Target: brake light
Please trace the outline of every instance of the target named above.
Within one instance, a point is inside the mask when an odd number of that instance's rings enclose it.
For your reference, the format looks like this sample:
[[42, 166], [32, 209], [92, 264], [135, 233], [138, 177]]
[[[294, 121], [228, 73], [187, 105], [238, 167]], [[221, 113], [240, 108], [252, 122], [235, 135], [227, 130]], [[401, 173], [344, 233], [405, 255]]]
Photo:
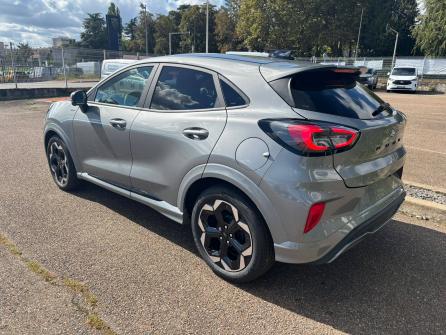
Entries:
[[325, 203], [317, 203], [312, 205], [309, 211], [304, 229], [304, 233], [308, 233], [310, 231], [319, 223], [324, 211], [325, 207]]
[[260, 127], [272, 138], [277, 142], [289, 150], [298, 154], [308, 156], [318, 156], [330, 154], [347, 150], [354, 146], [359, 136], [359, 131], [339, 125], [320, 122], [313, 122], [298, 120], [263, 120], [259, 122]]

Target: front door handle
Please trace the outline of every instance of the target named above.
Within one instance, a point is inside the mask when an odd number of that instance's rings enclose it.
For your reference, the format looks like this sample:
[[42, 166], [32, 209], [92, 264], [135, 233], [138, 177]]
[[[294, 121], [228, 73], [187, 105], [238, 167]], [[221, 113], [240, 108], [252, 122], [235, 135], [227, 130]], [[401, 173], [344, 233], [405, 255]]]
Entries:
[[110, 120], [110, 124], [115, 128], [120, 129], [125, 129], [126, 127], [126, 121], [122, 119], [118, 118], [115, 118]]
[[191, 139], [196, 140], [202, 140], [206, 139], [209, 135], [209, 131], [205, 129], [201, 128], [193, 127], [191, 128], [187, 128], [183, 130], [183, 135]]

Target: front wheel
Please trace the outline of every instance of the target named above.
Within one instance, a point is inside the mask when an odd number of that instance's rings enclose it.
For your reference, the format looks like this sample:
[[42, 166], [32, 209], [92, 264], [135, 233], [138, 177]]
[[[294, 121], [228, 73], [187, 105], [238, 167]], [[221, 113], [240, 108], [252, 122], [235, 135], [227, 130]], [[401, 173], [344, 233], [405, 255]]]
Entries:
[[47, 157], [50, 170], [54, 181], [59, 188], [65, 191], [75, 190], [74, 189], [79, 186], [80, 182], [77, 176], [76, 170], [73, 161], [69, 152], [64, 142], [57, 136], [52, 136], [48, 142], [47, 149]]
[[265, 273], [274, 264], [274, 251], [272, 239], [265, 223], [249, 200], [239, 192], [230, 188], [222, 187], [213, 187], [203, 192], [199, 197], [192, 212], [192, 228], [195, 244], [201, 256], [216, 274], [228, 281], [239, 283], [252, 281]]

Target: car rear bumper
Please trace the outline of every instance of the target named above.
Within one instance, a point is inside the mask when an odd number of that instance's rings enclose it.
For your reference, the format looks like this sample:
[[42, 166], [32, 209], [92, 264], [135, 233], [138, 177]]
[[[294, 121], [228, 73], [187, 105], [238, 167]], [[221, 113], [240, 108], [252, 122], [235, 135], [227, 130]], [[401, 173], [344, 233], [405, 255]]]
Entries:
[[384, 226], [389, 221], [399, 208], [404, 201], [406, 193], [403, 189], [398, 189], [385, 201], [385, 206], [373, 215], [361, 223], [355, 226], [349, 224], [344, 227], [324, 240], [312, 243], [293, 243], [287, 242], [279, 245], [275, 243], [276, 260], [287, 263], [306, 263], [319, 264], [330, 263], [368, 235], [374, 233]]

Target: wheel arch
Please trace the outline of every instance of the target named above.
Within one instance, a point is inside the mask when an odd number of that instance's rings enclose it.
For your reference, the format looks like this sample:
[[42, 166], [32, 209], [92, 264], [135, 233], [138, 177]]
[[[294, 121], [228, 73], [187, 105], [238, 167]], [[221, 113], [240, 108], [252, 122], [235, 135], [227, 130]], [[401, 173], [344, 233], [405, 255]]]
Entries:
[[204, 190], [212, 186], [221, 185], [233, 189], [238, 192], [247, 199], [247, 200], [259, 214], [265, 222], [273, 241], [283, 240], [283, 236], [280, 236], [284, 230], [279, 228], [282, 223], [278, 221], [279, 216], [276, 213], [273, 205], [256, 183], [240, 172], [230, 167], [217, 164], [208, 164], [202, 174], [190, 176], [188, 180], [184, 180], [180, 188], [178, 203], [180, 209], [184, 214], [185, 223], [189, 223], [191, 212], [197, 198]]
[[62, 139], [62, 140], [65, 144], [67, 147], [74, 164], [77, 171], [81, 171], [79, 169], [79, 162], [78, 162], [76, 153], [69, 138], [62, 128], [57, 125], [53, 124], [46, 126], [44, 132], [44, 146], [45, 154], [47, 149], [48, 143], [51, 137], [56, 136], [57, 136]]

